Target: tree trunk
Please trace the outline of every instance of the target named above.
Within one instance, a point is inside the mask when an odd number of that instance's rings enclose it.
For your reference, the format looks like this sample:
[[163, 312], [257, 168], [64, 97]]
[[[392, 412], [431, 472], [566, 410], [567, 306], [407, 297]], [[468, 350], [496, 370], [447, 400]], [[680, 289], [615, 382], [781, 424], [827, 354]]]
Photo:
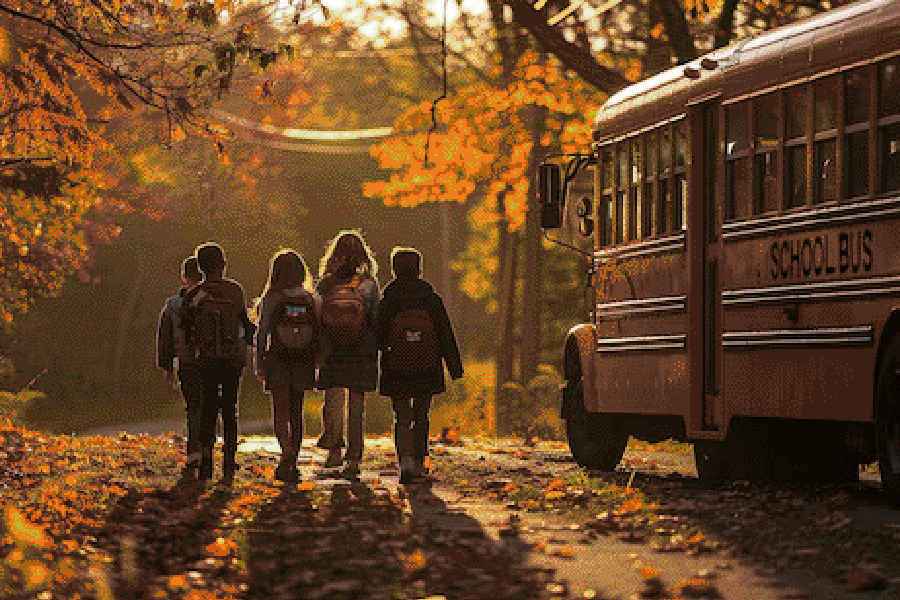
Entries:
[[500, 192], [498, 200], [498, 210], [500, 217], [498, 221], [498, 255], [499, 261], [497, 327], [498, 341], [495, 355], [496, 365], [496, 389], [499, 391], [503, 384], [513, 381], [514, 376], [513, 369], [514, 360], [513, 343], [515, 303], [516, 259], [517, 245], [515, 241], [515, 234], [509, 231], [509, 223], [504, 199], [506, 190]]
[[529, 108], [530, 135], [533, 144], [526, 174], [529, 185], [526, 198], [526, 205], [524, 243], [524, 263], [523, 316], [521, 329], [522, 347], [520, 368], [521, 382], [526, 386], [537, 373], [541, 343], [541, 302], [542, 272], [541, 263], [542, 247], [537, 194], [535, 183], [538, 164], [542, 158], [541, 138], [546, 127], [547, 111], [546, 107], [535, 106]]

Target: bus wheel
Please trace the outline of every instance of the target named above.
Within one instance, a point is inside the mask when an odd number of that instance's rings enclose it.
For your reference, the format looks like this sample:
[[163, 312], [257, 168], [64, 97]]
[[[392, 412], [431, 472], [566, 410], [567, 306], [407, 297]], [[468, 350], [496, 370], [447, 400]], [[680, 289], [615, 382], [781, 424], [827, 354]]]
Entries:
[[627, 436], [618, 425], [617, 415], [587, 412], [584, 407], [583, 386], [580, 380], [573, 390], [578, 395], [571, 400], [566, 420], [566, 431], [570, 449], [576, 462], [584, 468], [602, 471], [613, 471], [620, 461], [627, 442]]
[[878, 456], [883, 491], [894, 501], [900, 501], [900, 336], [891, 341], [883, 357], [878, 377], [875, 397]]

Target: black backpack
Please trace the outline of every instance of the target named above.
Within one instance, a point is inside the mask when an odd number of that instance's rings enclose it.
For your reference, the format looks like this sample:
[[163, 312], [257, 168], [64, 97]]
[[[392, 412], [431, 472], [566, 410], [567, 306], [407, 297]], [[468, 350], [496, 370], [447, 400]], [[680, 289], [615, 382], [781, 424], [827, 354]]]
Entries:
[[192, 357], [199, 360], [229, 360], [242, 362], [246, 360], [246, 342], [242, 337], [244, 330], [242, 323], [242, 315], [244, 308], [224, 298], [213, 295], [201, 289], [191, 300], [187, 309], [191, 324], [190, 345]]
[[273, 312], [273, 318], [271, 350], [278, 357], [283, 359], [298, 358], [316, 350], [318, 333], [318, 325], [314, 297], [306, 291], [296, 296], [283, 295], [278, 299]]
[[436, 365], [440, 365], [441, 356], [436, 331], [429, 311], [424, 308], [411, 307], [399, 311], [391, 320], [387, 346], [387, 360], [389, 368], [404, 373], [415, 374], [433, 370]]

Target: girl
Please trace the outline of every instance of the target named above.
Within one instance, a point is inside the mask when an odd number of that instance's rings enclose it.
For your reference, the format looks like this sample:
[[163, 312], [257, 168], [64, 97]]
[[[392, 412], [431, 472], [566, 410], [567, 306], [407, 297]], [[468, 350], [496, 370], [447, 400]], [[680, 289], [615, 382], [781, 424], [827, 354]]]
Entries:
[[307, 265], [302, 256], [292, 249], [281, 249], [271, 259], [268, 281], [257, 303], [259, 326], [256, 337], [256, 374], [271, 395], [273, 412], [273, 428], [282, 451], [281, 458], [275, 472], [275, 478], [282, 481], [297, 481], [296, 459], [302, 442], [302, 404], [305, 391], [315, 386], [316, 355], [318, 351], [318, 316], [322, 301], [314, 289]]
[[[322, 314], [324, 354], [317, 384], [317, 389], [324, 389], [323, 430], [317, 446], [330, 450], [324, 467], [336, 467], [344, 463], [340, 452], [344, 444], [344, 389], [349, 391], [348, 449], [345, 457], [347, 464], [344, 475], [351, 478], [358, 476], [363, 451], [364, 393], [375, 390], [378, 376], [378, 350], [374, 329], [380, 297], [380, 289], [376, 279], [377, 265], [359, 230], [343, 230], [332, 239], [320, 263], [318, 291], [323, 299]], [[328, 330], [329, 314], [346, 316], [348, 307], [352, 314], [353, 297], [361, 298], [363, 304], [360, 331], [348, 336], [345, 328], [343, 337]]]

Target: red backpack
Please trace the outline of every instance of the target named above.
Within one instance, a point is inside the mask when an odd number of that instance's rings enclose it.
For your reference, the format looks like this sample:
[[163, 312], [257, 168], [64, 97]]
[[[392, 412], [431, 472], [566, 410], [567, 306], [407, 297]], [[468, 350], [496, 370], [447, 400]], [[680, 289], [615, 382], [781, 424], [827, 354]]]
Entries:
[[323, 335], [327, 337], [334, 348], [347, 348], [359, 346], [366, 331], [368, 312], [364, 297], [358, 289], [361, 282], [359, 276], [354, 276], [348, 281], [334, 284], [324, 297], [321, 310], [321, 326]]
[[430, 314], [425, 308], [409, 308], [399, 311], [392, 319], [388, 339], [387, 361], [390, 369], [404, 373], [415, 374], [433, 370], [436, 364], [440, 364], [440, 354], [436, 331]]
[[273, 319], [271, 349], [276, 356], [283, 358], [300, 357], [316, 347], [318, 328], [315, 305], [312, 295], [304, 291], [301, 295], [291, 296], [281, 294], [277, 301], [273, 311]]

